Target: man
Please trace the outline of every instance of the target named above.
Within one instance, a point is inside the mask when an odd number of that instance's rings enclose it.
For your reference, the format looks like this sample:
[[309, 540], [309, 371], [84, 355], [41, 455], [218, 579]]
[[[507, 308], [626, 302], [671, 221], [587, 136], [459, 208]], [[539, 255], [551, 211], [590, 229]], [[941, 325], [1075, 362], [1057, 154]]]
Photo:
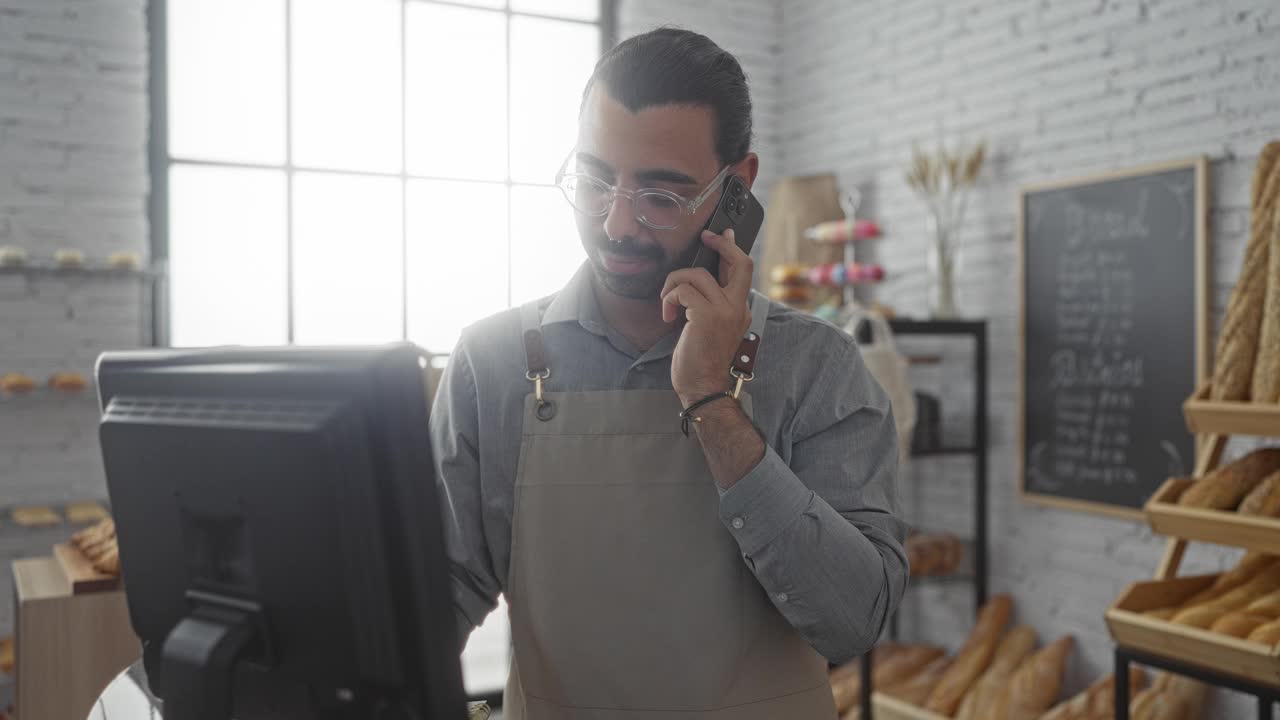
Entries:
[[[870, 649], [902, 595], [908, 573], [895, 488], [896, 437], [888, 399], [863, 366], [854, 341], [831, 326], [751, 294], [752, 263], [731, 238], [701, 232], [730, 173], [753, 183], [760, 161], [749, 150], [752, 106], [739, 62], [702, 35], [666, 27], [626, 40], [600, 59], [584, 92], [577, 145], [561, 170], [560, 184], [575, 211], [588, 261], [557, 296], [483, 320], [463, 332], [441, 383], [432, 420], [432, 441], [450, 513], [446, 518], [455, 597], [464, 638], [505, 595], [510, 606], [514, 655], [504, 710], [511, 718], [834, 718], [825, 660], [843, 662]], [[688, 266], [703, 245], [721, 254], [720, 278]], [[745, 359], [737, 374], [753, 378], [737, 399], [730, 367]]]

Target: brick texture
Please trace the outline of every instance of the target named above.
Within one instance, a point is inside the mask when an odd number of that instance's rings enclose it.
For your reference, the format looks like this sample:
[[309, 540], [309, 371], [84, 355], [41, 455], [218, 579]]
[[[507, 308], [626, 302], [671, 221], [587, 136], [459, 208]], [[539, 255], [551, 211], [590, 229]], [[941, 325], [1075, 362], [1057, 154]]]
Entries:
[[[20, 246], [34, 259], [48, 260], [58, 248], [76, 249], [99, 261], [114, 252], [146, 253], [147, 44], [144, 0], [0, 0], [0, 246]], [[20, 371], [41, 380], [57, 370], [92, 374], [95, 359], [102, 350], [137, 347], [147, 315], [140, 284], [133, 280], [0, 275], [0, 373]], [[106, 493], [97, 438], [97, 402], [92, 396], [70, 399], [44, 394], [0, 401], [0, 509], [22, 504], [104, 498]], [[5, 511], [0, 522], [0, 636], [11, 629], [10, 559], [48, 553], [53, 542], [70, 534], [70, 526], [33, 532], [15, 527]]]
[[[887, 228], [887, 237], [862, 250], [862, 256], [885, 263], [890, 275], [875, 295], [907, 314], [925, 314], [929, 298], [923, 208], [901, 178], [913, 143], [988, 141], [994, 155], [973, 198], [964, 232], [960, 298], [965, 315], [990, 319], [992, 587], [1015, 594], [1021, 620], [1035, 625], [1045, 639], [1072, 632], [1080, 644], [1070, 668], [1069, 689], [1076, 689], [1112, 667], [1103, 611], [1126, 583], [1151, 575], [1164, 544], [1141, 524], [1045, 508], [1021, 502], [1016, 489], [1017, 331], [1016, 190], [1020, 185], [1204, 153], [1212, 160], [1211, 240], [1214, 284], [1211, 299], [1215, 328], [1239, 270], [1249, 223], [1249, 181], [1261, 145], [1280, 136], [1280, 8], [1270, 0], [824, 0], [774, 3], [782, 18], [776, 38], [762, 20], [747, 32], [721, 18], [738, 4], [623, 0], [623, 16], [648, 24], [673, 23], [706, 33], [733, 51], [778, 47], [772, 84], [753, 83], [753, 91], [776, 111], [777, 139], [761, 157], [769, 178], [835, 171], [845, 185], [861, 188], [868, 212]], [[971, 529], [970, 461], [951, 458], [916, 462], [903, 476], [900, 489], [911, 520], [921, 526], [967, 533]], [[973, 605], [966, 587], [913, 588], [901, 614], [904, 635], [955, 646], [962, 640]], [[970, 404], [968, 348], [913, 339], [906, 348], [945, 355], [943, 366], [913, 369], [913, 381], [940, 394], [949, 437], [963, 441]], [[1215, 570], [1239, 554], [1232, 550], [1193, 545], [1184, 564], [1185, 572]], [[1252, 711], [1243, 698], [1220, 692], [1208, 717], [1243, 717]], [[1235, 442], [1229, 452], [1242, 453], [1249, 443]]]

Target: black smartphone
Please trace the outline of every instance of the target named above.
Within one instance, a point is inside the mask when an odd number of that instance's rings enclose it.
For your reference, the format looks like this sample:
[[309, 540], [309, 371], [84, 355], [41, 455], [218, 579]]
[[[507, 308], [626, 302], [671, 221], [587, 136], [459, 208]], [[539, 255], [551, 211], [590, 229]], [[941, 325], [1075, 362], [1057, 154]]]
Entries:
[[[735, 244], [746, 253], [750, 253], [763, 222], [764, 210], [742, 179], [734, 174], [725, 179], [724, 190], [715, 210], [703, 229], [722, 235], [728, 229], [733, 228], [735, 236]], [[699, 249], [691, 266], [705, 268], [719, 282], [719, 254], [710, 248], [704, 246]], [[697, 240], [701, 243], [701, 232]]]

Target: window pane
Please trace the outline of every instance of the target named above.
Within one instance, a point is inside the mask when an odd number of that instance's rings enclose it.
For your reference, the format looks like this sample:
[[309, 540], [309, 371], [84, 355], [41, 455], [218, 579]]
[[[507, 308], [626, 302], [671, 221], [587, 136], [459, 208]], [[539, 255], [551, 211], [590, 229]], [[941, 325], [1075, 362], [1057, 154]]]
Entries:
[[408, 199], [408, 281], [409, 339], [433, 352], [450, 352], [462, 329], [473, 322], [507, 308], [507, 190], [503, 184], [414, 180], [410, 182]]
[[170, 167], [170, 287], [171, 341], [174, 346], [204, 346], [228, 344], [271, 345], [287, 342], [286, 182], [283, 171], [179, 165]]
[[501, 180], [507, 173], [506, 100], [506, 16], [500, 13], [413, 2], [407, 6], [407, 68], [406, 98], [408, 118], [407, 164], [411, 173], [435, 176]]
[[546, 15], [587, 20], [596, 20], [599, 16], [600, 0], [511, 0], [511, 10], [519, 12], [530, 12]]
[[292, 3], [293, 33], [293, 160], [299, 165], [337, 169], [398, 172], [401, 167], [400, 3], [395, 0], [310, 0]]
[[295, 342], [302, 344], [355, 344], [388, 342], [402, 339], [402, 281], [401, 182], [394, 178], [339, 175], [323, 173], [298, 173], [294, 180], [294, 314]]
[[577, 134], [577, 120], [582, 91], [597, 58], [599, 47], [599, 28], [593, 25], [516, 16], [511, 21], [511, 108], [512, 178], [519, 182], [549, 183], [574, 142]]
[[554, 293], [563, 287], [586, 259], [579, 237], [572, 210], [557, 189], [551, 187], [513, 186], [512, 194], [512, 302], [517, 305]]
[[472, 696], [504, 690], [507, 679], [510, 662], [510, 628], [508, 611], [504, 598], [500, 597], [496, 608], [481, 625], [474, 630], [461, 657], [465, 691]]
[[168, 0], [168, 51], [169, 137], [170, 153], [178, 157], [232, 162], [283, 163], [285, 159], [285, 12], [284, 0]]

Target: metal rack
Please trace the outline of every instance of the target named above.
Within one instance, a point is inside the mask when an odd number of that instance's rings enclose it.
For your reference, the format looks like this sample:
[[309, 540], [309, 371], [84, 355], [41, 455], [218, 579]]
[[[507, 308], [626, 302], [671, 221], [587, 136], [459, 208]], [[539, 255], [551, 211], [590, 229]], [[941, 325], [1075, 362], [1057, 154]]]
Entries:
[[[975, 395], [973, 420], [973, 445], [960, 447], [946, 447], [911, 455], [915, 457], [972, 456], [974, 463], [973, 541], [969, 546], [972, 550], [973, 576], [948, 576], [918, 578], [910, 582], [922, 584], [972, 582], [975, 602], [975, 615], [986, 602], [988, 590], [988, 520], [987, 515], [988, 499], [988, 374], [987, 322], [983, 320], [890, 320], [890, 329], [898, 336], [971, 338], [973, 342]], [[873, 717], [872, 701], [873, 649], [864, 656], [861, 665], [861, 717], [868, 720]], [[890, 638], [898, 635], [897, 613], [890, 621]]]

